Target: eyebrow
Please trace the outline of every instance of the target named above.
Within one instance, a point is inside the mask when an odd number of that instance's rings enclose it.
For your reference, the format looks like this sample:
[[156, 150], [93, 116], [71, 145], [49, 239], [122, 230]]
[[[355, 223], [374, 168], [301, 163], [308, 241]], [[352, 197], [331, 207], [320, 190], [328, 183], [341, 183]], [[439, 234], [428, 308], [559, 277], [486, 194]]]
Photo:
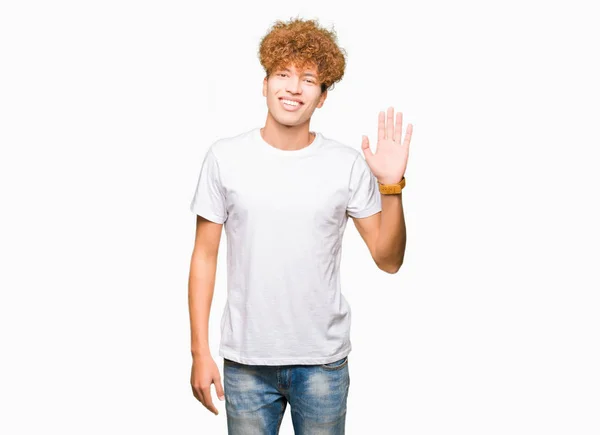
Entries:
[[[304, 75], [309, 75], [316, 78], [316, 77], [313, 73], [309, 72], [305, 72]], [[291, 70], [287, 68], [283, 68], [284, 71], [291, 72]]]

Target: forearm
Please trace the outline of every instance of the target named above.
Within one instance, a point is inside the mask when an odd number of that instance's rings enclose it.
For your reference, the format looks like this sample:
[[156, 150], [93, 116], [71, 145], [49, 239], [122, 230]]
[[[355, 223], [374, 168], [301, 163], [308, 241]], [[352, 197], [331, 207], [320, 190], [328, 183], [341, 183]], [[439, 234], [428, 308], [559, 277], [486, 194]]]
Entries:
[[189, 280], [189, 286], [188, 297], [191, 333], [191, 352], [193, 357], [199, 357], [210, 353], [208, 335], [209, 317], [214, 291], [216, 271], [216, 258], [210, 258], [192, 255]]
[[398, 194], [381, 194], [381, 198], [382, 208], [380, 226], [377, 240], [376, 251], [378, 264], [384, 265], [386, 271], [396, 272], [400, 267], [403, 262], [406, 244], [406, 230], [403, 210], [402, 197], [402, 193]]

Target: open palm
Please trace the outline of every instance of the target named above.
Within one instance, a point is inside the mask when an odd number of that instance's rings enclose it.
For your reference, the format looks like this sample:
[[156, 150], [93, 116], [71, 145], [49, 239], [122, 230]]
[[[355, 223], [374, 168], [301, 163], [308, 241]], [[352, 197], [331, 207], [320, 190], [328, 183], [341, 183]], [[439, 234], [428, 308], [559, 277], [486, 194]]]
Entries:
[[378, 125], [378, 140], [375, 154], [371, 151], [368, 138], [367, 136], [363, 136], [362, 147], [366, 161], [374, 175], [381, 184], [394, 184], [399, 182], [404, 176], [406, 169], [412, 132], [413, 128], [412, 124], [408, 124], [404, 140], [405, 141], [401, 141], [402, 131], [402, 112], [397, 112], [395, 127], [393, 122], [394, 118], [394, 111], [393, 107], [389, 107], [387, 111], [387, 126], [384, 111], [379, 112]]

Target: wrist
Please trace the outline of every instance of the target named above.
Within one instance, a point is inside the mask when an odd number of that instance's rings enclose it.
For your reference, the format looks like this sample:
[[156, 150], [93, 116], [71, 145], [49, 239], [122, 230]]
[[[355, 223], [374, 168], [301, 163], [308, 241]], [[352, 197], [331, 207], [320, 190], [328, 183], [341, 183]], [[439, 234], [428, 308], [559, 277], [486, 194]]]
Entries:
[[377, 179], [378, 183], [380, 184], [387, 185], [394, 184], [398, 184], [405, 178], [403, 177], [400, 179]]
[[200, 348], [192, 349], [191, 352], [192, 356], [194, 359], [198, 358], [202, 358], [208, 356], [210, 357], [211, 355], [210, 349], [208, 347], [204, 348]]

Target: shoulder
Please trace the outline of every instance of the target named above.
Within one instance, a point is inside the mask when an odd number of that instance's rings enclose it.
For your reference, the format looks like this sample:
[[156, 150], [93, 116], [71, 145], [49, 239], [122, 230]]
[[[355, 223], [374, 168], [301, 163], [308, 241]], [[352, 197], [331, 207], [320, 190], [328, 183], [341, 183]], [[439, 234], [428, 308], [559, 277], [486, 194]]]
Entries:
[[352, 165], [359, 156], [361, 156], [361, 150], [339, 140], [328, 137], [321, 133], [321, 135], [323, 142], [322, 147], [322, 151], [332, 156], [333, 157], [346, 163]]
[[208, 152], [212, 152], [217, 161], [226, 161], [231, 158], [239, 158], [240, 152], [248, 149], [247, 145], [250, 140], [251, 142], [251, 136], [254, 130], [253, 129], [230, 136], [220, 138], [214, 141], [209, 147]]

